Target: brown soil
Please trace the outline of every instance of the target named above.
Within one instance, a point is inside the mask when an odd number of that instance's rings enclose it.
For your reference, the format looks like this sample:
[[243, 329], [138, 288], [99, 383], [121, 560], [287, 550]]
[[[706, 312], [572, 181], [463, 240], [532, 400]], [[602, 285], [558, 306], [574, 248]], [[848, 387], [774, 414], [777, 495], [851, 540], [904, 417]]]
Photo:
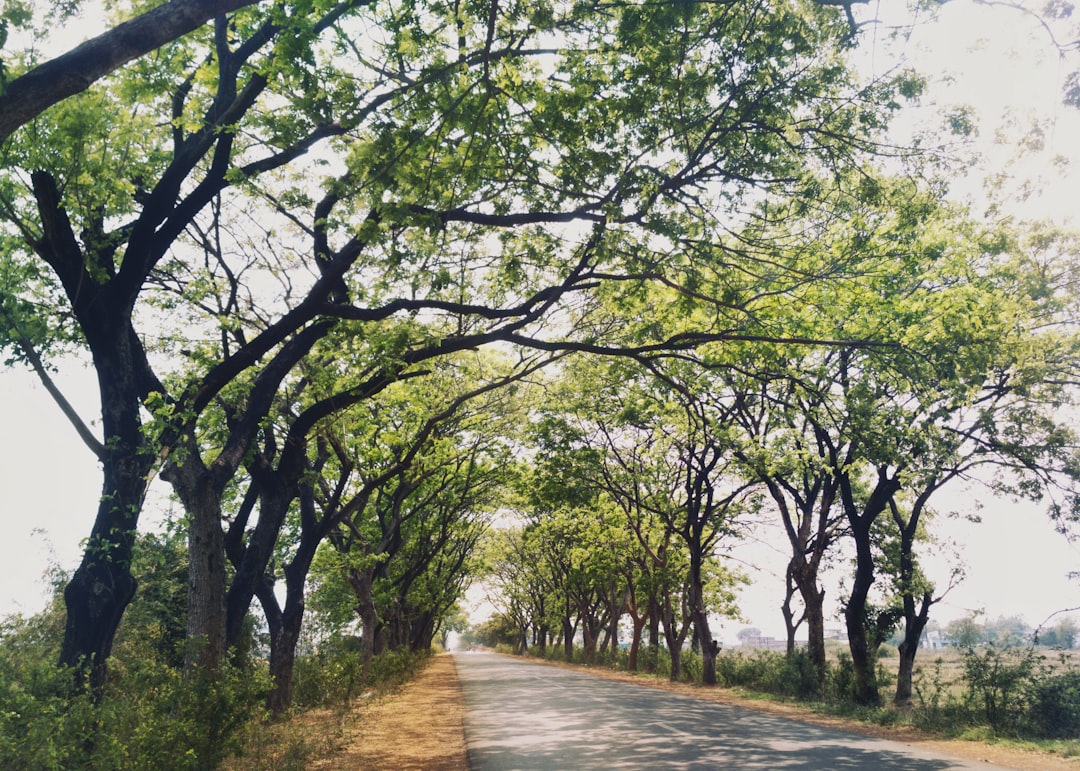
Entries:
[[435, 656], [420, 675], [397, 692], [374, 703], [360, 706], [351, 725], [346, 726], [335, 751], [308, 766], [312, 769], [359, 770], [399, 769], [403, 771], [467, 771], [467, 764], [463, 725], [464, 706], [453, 658], [448, 653]]

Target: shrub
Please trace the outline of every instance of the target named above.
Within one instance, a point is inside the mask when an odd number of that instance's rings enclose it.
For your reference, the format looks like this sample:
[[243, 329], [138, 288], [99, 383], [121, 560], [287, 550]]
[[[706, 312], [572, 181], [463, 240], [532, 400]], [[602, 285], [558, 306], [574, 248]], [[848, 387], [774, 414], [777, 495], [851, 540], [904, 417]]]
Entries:
[[261, 715], [270, 680], [262, 670], [230, 665], [211, 676], [187, 675], [169, 663], [167, 653], [151, 644], [122, 644], [110, 662], [109, 681], [96, 704], [87, 694], [73, 691], [73, 673], [56, 665], [57, 618], [63, 618], [58, 605], [30, 619], [11, 618], [0, 621], [0, 768], [41, 770], [92, 768], [96, 771], [154, 769], [212, 768], [236, 747], [240, 730]]
[[718, 681], [729, 686], [739, 686], [782, 696], [806, 699], [820, 696], [817, 670], [806, 651], [798, 650], [793, 655], [772, 651], [759, 651], [749, 655], [739, 652], [721, 655], [717, 659], [717, 669]]
[[939, 657], [935, 661], [928, 675], [922, 672], [913, 682], [913, 688], [916, 699], [916, 704], [911, 713], [913, 724], [920, 729], [954, 735], [960, 731], [962, 727], [970, 722], [969, 714], [962, 702], [949, 692], [949, 685], [943, 674], [943, 659]]
[[850, 655], [844, 651], [837, 653], [837, 661], [829, 670], [826, 680], [826, 691], [828, 700], [842, 702], [853, 702], [855, 690], [855, 678], [854, 665]]
[[1042, 659], [1036, 655], [1033, 649], [998, 649], [991, 645], [979, 652], [973, 649], [963, 650], [963, 668], [968, 700], [973, 709], [981, 709], [983, 718], [988, 726], [998, 733], [1018, 734], [1022, 731], [1027, 705], [1026, 696], [1036, 678], [1036, 666]]
[[1074, 738], [1080, 735], [1080, 671], [1071, 671], [1058, 674], [1050, 674], [1037, 678], [1031, 686], [1029, 696], [1030, 706], [1028, 718], [1029, 729], [1034, 735], [1044, 738]]

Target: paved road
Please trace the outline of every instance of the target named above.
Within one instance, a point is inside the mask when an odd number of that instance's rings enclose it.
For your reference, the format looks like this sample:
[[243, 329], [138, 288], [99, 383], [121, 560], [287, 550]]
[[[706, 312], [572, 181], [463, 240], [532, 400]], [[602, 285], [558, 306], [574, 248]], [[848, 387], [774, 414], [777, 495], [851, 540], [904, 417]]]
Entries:
[[689, 697], [487, 653], [459, 653], [455, 657], [466, 707], [465, 727], [471, 771], [625, 769], [803, 769], [838, 771], [869, 769], [876, 771], [937, 771], [947, 769], [993, 769], [1002, 767], [935, 754], [898, 743], [877, 740], [804, 724], [743, 709], [699, 701]]

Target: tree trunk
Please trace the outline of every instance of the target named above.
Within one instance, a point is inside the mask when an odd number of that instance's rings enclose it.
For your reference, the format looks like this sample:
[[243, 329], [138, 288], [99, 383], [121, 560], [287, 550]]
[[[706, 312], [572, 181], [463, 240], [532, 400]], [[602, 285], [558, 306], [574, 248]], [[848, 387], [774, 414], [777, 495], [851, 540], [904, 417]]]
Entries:
[[346, 576], [347, 582], [357, 598], [357, 613], [360, 619], [362, 631], [362, 645], [361, 650], [365, 674], [373, 657], [378, 652], [376, 643], [377, 629], [379, 621], [372, 594], [371, 578], [370, 571], [350, 570]]
[[59, 664], [75, 668], [76, 688], [88, 687], [98, 696], [106, 680], [107, 662], [118, 626], [126, 608], [135, 594], [136, 584], [130, 570], [137, 524], [143, 504], [148, 475], [154, 461], [153, 453], [144, 450], [140, 414], [140, 390], [134, 374], [136, 361], [144, 361], [128, 326], [118, 336], [89, 327], [87, 322], [82, 325], [91, 344], [101, 397], [104, 444], [101, 451], [103, 483], [95, 521], [78, 567], [63, 592], [67, 614]]
[[662, 623], [664, 637], [669, 653], [671, 663], [669, 675], [669, 680], [676, 682], [680, 680], [682, 675], [681, 657], [682, 647], [686, 637], [688, 626], [684, 623], [677, 621], [669, 598], [667, 597], [663, 614]]
[[188, 582], [188, 646], [184, 667], [189, 671], [194, 667], [210, 673], [217, 671], [223, 665], [226, 646], [226, 579], [224, 534], [221, 525], [221, 502], [219, 490], [204, 464], [193, 441], [189, 441], [183, 449], [183, 460], [180, 465], [170, 464], [162, 471], [162, 477], [170, 482], [181, 501], [188, 516], [189, 577]]
[[873, 561], [868, 527], [853, 528], [857, 551], [855, 575], [850, 598], [844, 609], [844, 613], [854, 676], [854, 698], [857, 703], [872, 706], [881, 703], [877, 686], [873, 654], [877, 651], [869, 636], [867, 612], [867, 598], [874, 580]]
[[796, 642], [795, 637], [801, 621], [797, 622], [794, 619], [794, 612], [792, 608], [792, 600], [794, 595], [795, 589], [791, 581], [791, 572], [789, 566], [788, 575], [788, 582], [784, 600], [781, 606], [782, 616], [784, 620], [786, 637], [786, 655], [790, 657], [795, 654], [796, 646]]
[[295, 595], [287, 596], [285, 610], [280, 609], [271, 582], [267, 581], [260, 585], [257, 595], [263, 608], [269, 629], [270, 643], [269, 671], [273, 685], [268, 701], [268, 707], [274, 715], [281, 715], [291, 706], [293, 695], [293, 678], [297, 643], [301, 632], [304, 607], [304, 600], [302, 593], [298, 600]]
[[596, 656], [599, 628], [595, 616], [586, 610], [582, 615], [580, 620], [583, 634], [583, 649], [585, 662], [588, 664], [594, 664]]
[[[818, 585], [816, 568], [803, 564], [792, 564], [789, 569], [789, 574], [798, 591], [804, 607], [803, 617], [807, 626], [808, 641], [807, 648], [808, 655], [815, 669], [816, 682], [820, 692], [824, 692], [826, 673], [826, 657], [824, 623], [824, 610], [825, 590]], [[793, 654], [793, 648], [789, 648], [789, 655]]]
[[648, 647], [645, 666], [646, 673], [654, 674], [657, 670], [660, 640], [660, 631], [661, 617], [660, 606], [657, 598], [654, 593], [649, 599], [649, 613], [647, 626], [648, 630]]
[[[264, 580], [272, 559], [278, 536], [290, 505], [298, 492], [294, 488], [283, 484], [279, 475], [271, 473], [264, 465], [251, 469], [254, 484], [258, 487], [259, 508], [257, 521], [244, 543], [244, 534], [230, 529], [228, 541], [235, 544], [230, 552], [235, 571], [226, 596], [227, 618], [227, 645], [231, 647], [238, 641], [252, 600]], [[234, 522], [232, 527], [244, 530], [247, 520]]]
[[718, 647], [712, 637], [708, 619], [708, 611], [705, 605], [702, 572], [702, 558], [699, 549], [691, 553], [689, 584], [689, 604], [697, 642], [702, 660], [702, 681], [704, 685], [715, 685], [717, 681], [715, 664]]
[[638, 660], [644, 628], [648, 620], [648, 615], [633, 616], [633, 628], [628, 657], [628, 670], [636, 673], [639, 669], [639, 664]]
[[925, 593], [917, 611], [914, 605], [914, 598], [904, 597], [905, 615], [905, 635], [898, 648], [900, 658], [894, 702], [897, 706], [908, 706], [911, 702], [914, 664], [922, 634], [928, 621], [930, 607], [933, 603], [932, 594]]
[[844, 609], [844, 613], [854, 673], [855, 701], [864, 705], [879, 705], [880, 698], [876, 680], [874, 655], [878, 647], [877, 630], [870, 631], [867, 604], [869, 592], [875, 580], [871, 528], [876, 517], [885, 510], [891, 498], [899, 488], [896, 471], [891, 477], [885, 469], [878, 469], [878, 481], [861, 511], [855, 500], [851, 481], [845, 474], [840, 481], [841, 496], [853, 539], [856, 546], [856, 560], [855, 573], [850, 597]]
[[665, 632], [665, 636], [669, 653], [670, 665], [669, 680], [672, 682], [678, 682], [682, 677], [681, 657], [682, 649], [681, 642]]

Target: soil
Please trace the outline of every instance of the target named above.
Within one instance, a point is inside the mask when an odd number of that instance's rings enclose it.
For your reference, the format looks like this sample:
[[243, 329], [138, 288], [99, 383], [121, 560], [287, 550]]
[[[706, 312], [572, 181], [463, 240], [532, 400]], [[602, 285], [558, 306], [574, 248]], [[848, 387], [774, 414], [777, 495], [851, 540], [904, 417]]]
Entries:
[[[398, 769], [414, 771], [468, 771], [463, 725], [464, 707], [453, 656], [442, 654], [434, 657], [420, 675], [397, 692], [372, 703], [361, 703], [341, 722], [331, 727], [331, 718], [308, 713], [293, 719], [305, 721], [310, 732], [312, 722], [325, 718], [327, 733], [335, 738], [307, 767], [311, 769]], [[1080, 771], [1080, 760], [981, 742], [934, 739], [908, 727], [878, 727], [817, 714], [796, 705], [747, 699], [727, 689], [707, 688], [599, 668], [573, 667], [597, 677], [622, 681], [682, 694], [701, 700], [737, 706], [815, 724], [894, 741], [1016, 769], [1039, 771]], [[564, 664], [532, 660], [535, 665], [568, 667]]]
[[468, 771], [463, 724], [464, 706], [453, 658], [448, 654], [435, 655], [419, 675], [396, 693], [358, 708], [352, 721], [345, 727], [334, 751], [308, 766], [312, 769], [370, 770], [398, 769], [402, 771]]

